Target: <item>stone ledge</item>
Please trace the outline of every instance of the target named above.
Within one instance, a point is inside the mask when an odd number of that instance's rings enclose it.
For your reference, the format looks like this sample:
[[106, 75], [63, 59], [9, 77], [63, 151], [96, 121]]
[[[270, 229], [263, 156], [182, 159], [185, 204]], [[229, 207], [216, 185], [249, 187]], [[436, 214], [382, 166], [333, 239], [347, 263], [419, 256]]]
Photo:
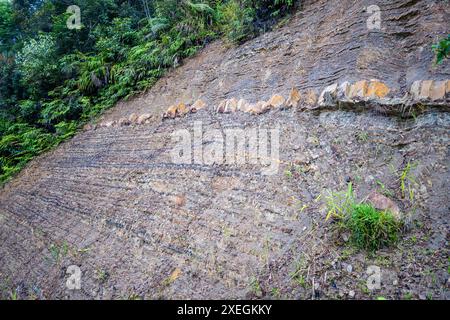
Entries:
[[[273, 110], [296, 109], [300, 111], [332, 109], [336, 108], [356, 110], [370, 108], [387, 114], [412, 115], [417, 111], [421, 112], [426, 107], [439, 107], [445, 111], [450, 111], [450, 80], [425, 80], [415, 81], [408, 92], [402, 97], [393, 97], [391, 89], [384, 83], [376, 79], [358, 81], [353, 84], [349, 82], [337, 83], [325, 87], [319, 96], [314, 89], [309, 89], [302, 93], [296, 88], [292, 88], [287, 99], [279, 94], [275, 94], [267, 101], [259, 101], [255, 103], [250, 103], [244, 99], [233, 98], [222, 100], [217, 107], [213, 108], [214, 112], [225, 114], [240, 112], [256, 115], [260, 115]], [[209, 107], [203, 100], [199, 99], [192, 105], [181, 103], [170, 106], [162, 116], [163, 120], [183, 117], [190, 113], [195, 113]], [[95, 126], [89, 125], [84, 126], [86, 130], [95, 129], [101, 127], [117, 127], [148, 124], [153, 117], [149, 114], [132, 114], [127, 118], [122, 118], [117, 121], [107, 121]]]

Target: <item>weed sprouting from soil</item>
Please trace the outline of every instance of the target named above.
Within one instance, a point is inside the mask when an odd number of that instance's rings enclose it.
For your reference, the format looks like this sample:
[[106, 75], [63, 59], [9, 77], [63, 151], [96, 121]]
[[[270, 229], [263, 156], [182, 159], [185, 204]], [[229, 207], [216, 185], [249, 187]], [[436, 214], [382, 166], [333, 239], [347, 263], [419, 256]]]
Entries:
[[261, 285], [257, 278], [254, 276], [253, 276], [250, 281], [251, 292], [257, 296], [261, 296], [262, 294], [262, 290]]
[[410, 162], [408, 162], [404, 169], [399, 173], [400, 186], [402, 198], [406, 198], [406, 191], [408, 191], [410, 201], [413, 202], [414, 200], [414, 190], [412, 187], [416, 184], [416, 180], [415, 176], [411, 173], [411, 170], [415, 168], [418, 164], [413, 164]]

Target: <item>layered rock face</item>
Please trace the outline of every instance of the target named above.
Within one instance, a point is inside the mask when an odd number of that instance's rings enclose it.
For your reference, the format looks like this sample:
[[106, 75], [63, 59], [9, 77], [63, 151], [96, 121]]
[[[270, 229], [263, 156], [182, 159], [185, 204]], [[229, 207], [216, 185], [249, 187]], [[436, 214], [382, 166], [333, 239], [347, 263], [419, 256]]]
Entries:
[[[121, 103], [70, 141], [34, 161], [16, 178], [0, 191], [0, 264], [1, 296], [7, 298], [12, 291], [20, 298], [187, 298], [375, 298], [360, 285], [368, 276], [366, 268], [374, 264], [382, 267], [384, 286], [373, 294], [399, 299], [413, 292], [414, 297], [449, 298], [447, 293], [449, 156], [450, 124], [448, 85], [450, 63], [434, 68], [430, 44], [449, 30], [449, 7], [442, 1], [377, 1], [381, 12], [381, 30], [369, 30], [368, 25], [370, 1], [344, 1], [303, 1], [303, 9], [284, 26], [236, 48], [228, 48], [221, 42], [213, 43], [181, 67], [172, 71], [145, 94]], [[368, 199], [381, 207], [392, 208], [404, 218], [408, 230], [397, 248], [384, 249], [375, 257], [353, 252], [345, 245], [346, 237], [334, 239], [325, 220], [327, 190], [344, 190], [349, 182], [353, 183], [359, 200]], [[244, 150], [220, 159], [209, 154], [213, 146], [223, 145], [230, 139]], [[174, 161], [174, 149], [180, 142], [173, 137], [183, 138], [191, 148], [185, 161]], [[267, 152], [254, 155], [249, 147], [256, 131], [256, 139], [268, 136]], [[66, 282], [72, 275], [70, 266], [77, 266], [81, 272], [81, 290], [73, 290]], [[277, 170], [268, 176], [262, 169], [271, 165]]]

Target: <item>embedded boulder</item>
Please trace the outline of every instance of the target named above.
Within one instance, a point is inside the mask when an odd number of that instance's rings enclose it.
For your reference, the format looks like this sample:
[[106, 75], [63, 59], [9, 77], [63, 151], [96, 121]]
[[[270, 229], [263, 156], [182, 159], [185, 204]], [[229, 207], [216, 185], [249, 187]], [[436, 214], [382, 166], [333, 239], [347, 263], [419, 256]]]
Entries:
[[139, 117], [137, 114], [134, 113], [129, 116], [129, 120], [132, 124], [137, 123], [137, 121]]
[[446, 90], [447, 82], [445, 81], [435, 81], [432, 86], [430, 90], [430, 99], [433, 101], [441, 100], [445, 98], [446, 94]]
[[256, 103], [249, 106], [248, 114], [249, 113], [255, 115], [259, 115], [264, 113], [271, 109], [271, 108], [268, 102], [262, 101], [260, 101]]
[[338, 84], [336, 83], [325, 88], [321, 94], [318, 101], [318, 105], [321, 107], [327, 107], [336, 105], [337, 101], [338, 89]]
[[176, 105], [172, 105], [172, 107], [171, 105], [163, 115], [164, 120], [166, 118], [174, 118], [176, 117], [176, 113], [177, 107]]
[[346, 81], [341, 84], [340, 85], [338, 91], [338, 100], [341, 101], [350, 101], [351, 86], [350, 82]]
[[221, 102], [218, 107], [217, 106], [216, 112], [221, 113], [232, 113], [237, 111], [238, 107], [238, 100], [234, 98], [230, 98], [232, 99], [228, 99], [221, 101]]
[[177, 107], [177, 108], [176, 112], [177, 116], [183, 116], [187, 114], [188, 112], [189, 114], [189, 110], [188, 108], [184, 103], [180, 103]]
[[279, 95], [274, 95], [268, 102], [269, 106], [274, 109], [284, 108], [286, 100], [285, 99], [283, 96]]
[[368, 96], [367, 95], [369, 85], [368, 81], [364, 80], [356, 82], [357, 83], [352, 84], [349, 91], [349, 98], [352, 99], [363, 99]]
[[317, 92], [312, 89], [308, 89], [305, 93], [302, 98], [302, 103], [307, 106], [310, 107], [316, 105], [318, 98], [316, 93]]
[[450, 92], [450, 80], [443, 81], [425, 80], [420, 80], [414, 82], [411, 87], [410, 91], [411, 97], [412, 95], [413, 100], [420, 102], [421, 101], [431, 101], [435, 102], [444, 100]]
[[140, 116], [139, 116], [137, 120], [137, 124], [141, 125], [146, 123], [149, 119], [151, 119], [152, 116], [149, 114], [144, 114]]
[[384, 211], [388, 211], [394, 216], [397, 221], [403, 221], [403, 216], [397, 204], [387, 197], [378, 193], [379, 192], [373, 191], [374, 192], [370, 193], [367, 199], [367, 202], [373, 205], [377, 210]]
[[108, 128], [113, 127], [116, 123], [116, 121], [107, 121], [109, 122], [105, 122], [101, 124], [101, 127], [105, 127]]
[[250, 104], [244, 99], [240, 99], [238, 102], [237, 106], [237, 110], [242, 111], [240, 112], [245, 112], [245, 113], [249, 112], [250, 108]]
[[121, 126], [127, 126], [131, 124], [130, 120], [127, 118], [121, 118], [120, 120], [119, 118], [118, 125]]
[[174, 105], [170, 106], [167, 110], [163, 115], [163, 118], [174, 118], [186, 115], [189, 111], [188, 107], [183, 103], [179, 103], [178, 105]]
[[369, 84], [367, 89], [366, 96], [369, 98], [385, 98], [390, 92], [390, 90], [388, 86], [382, 82], [381, 82], [377, 80], [371, 80]]

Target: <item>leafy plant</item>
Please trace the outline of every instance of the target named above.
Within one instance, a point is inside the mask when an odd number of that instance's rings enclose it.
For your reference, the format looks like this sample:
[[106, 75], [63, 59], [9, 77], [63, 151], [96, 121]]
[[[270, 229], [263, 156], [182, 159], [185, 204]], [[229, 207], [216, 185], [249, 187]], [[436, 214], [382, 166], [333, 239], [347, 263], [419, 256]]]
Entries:
[[23, 86], [28, 87], [31, 95], [35, 96], [43, 93], [53, 86], [57, 78], [58, 68], [56, 62], [56, 43], [53, 37], [48, 34], [40, 33], [36, 39], [32, 39], [24, 44], [23, 49], [17, 54], [16, 61], [20, 72], [22, 76], [22, 82]]
[[436, 58], [436, 63], [438, 64], [442, 64], [444, 60], [450, 56], [450, 33], [446, 38], [441, 40], [436, 44], [432, 46], [433, 51], [435, 52]]

